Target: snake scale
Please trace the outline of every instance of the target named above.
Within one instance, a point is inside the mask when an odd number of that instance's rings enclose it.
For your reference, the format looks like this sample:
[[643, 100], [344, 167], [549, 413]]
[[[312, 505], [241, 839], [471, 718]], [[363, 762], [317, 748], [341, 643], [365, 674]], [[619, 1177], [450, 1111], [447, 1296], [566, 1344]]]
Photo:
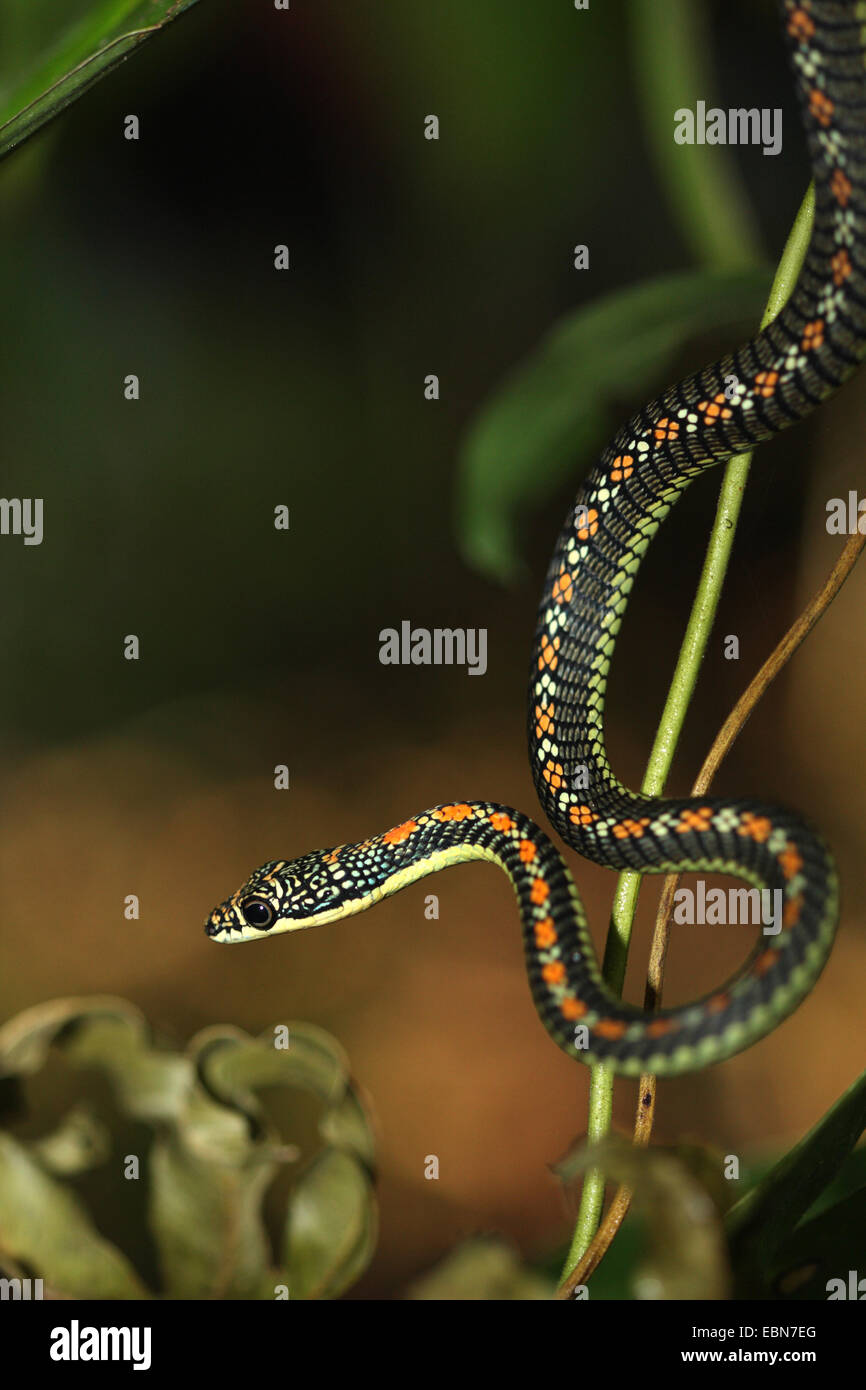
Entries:
[[605, 752], [603, 722], [606, 682], [615, 641], [642, 556], [667, 513], [695, 476], [803, 419], [853, 372], [866, 342], [866, 6], [858, 0], [783, 0], [781, 6], [817, 193], [813, 233], [797, 284], [779, 317], [737, 351], [663, 392], [620, 430], [587, 477], [567, 517], [547, 574], [532, 657], [528, 723], [532, 774], [545, 813], [566, 844], [612, 870], [725, 872], [782, 895], [781, 929], [764, 935], [734, 978], [696, 1002], [651, 1013], [619, 999], [602, 978], [576, 886], [558, 850], [533, 821], [517, 810], [484, 801], [454, 802], [426, 810], [372, 839], [265, 865], [210, 915], [204, 930], [219, 942], [243, 942], [333, 921], [363, 910], [421, 877], [456, 863], [486, 858], [504, 869], [516, 890], [533, 1001], [548, 1033], [568, 1055], [627, 1074], [678, 1075], [720, 1061], [749, 1046], [778, 1025], [811, 991], [829, 955], [838, 919], [837, 877], [831, 856], [819, 835], [794, 813], [753, 800], [648, 798], [625, 789], [612, 775]]

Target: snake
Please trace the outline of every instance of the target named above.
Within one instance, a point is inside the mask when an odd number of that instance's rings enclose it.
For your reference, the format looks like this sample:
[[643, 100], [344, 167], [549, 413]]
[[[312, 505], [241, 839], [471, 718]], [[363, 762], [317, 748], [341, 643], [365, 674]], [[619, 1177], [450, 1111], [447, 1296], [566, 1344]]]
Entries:
[[774, 1030], [811, 992], [831, 952], [839, 915], [838, 875], [822, 835], [797, 813], [753, 798], [663, 798], [631, 792], [613, 776], [603, 738], [605, 697], [613, 650], [641, 560], [665, 517], [694, 478], [804, 419], [852, 374], [866, 349], [866, 7], [860, 0], [779, 0], [816, 193], [811, 235], [797, 280], [781, 313], [740, 348], [663, 392], [622, 427], [587, 474], [567, 515], [546, 576], [531, 659], [528, 707], [529, 752], [536, 791], [548, 821], [567, 846], [604, 867], [646, 874], [723, 873], [780, 896], [777, 930], [762, 931], [749, 957], [725, 984], [693, 1002], [652, 1011], [624, 1001], [604, 980], [577, 887], [560, 850], [530, 816], [499, 803], [459, 799], [420, 812], [372, 838], [265, 864], [208, 916], [204, 931], [219, 943], [242, 943], [329, 923], [363, 911], [423, 877], [461, 863], [487, 859], [506, 872], [517, 898], [530, 991], [538, 1014], [551, 1039], [572, 1058], [627, 1075], [679, 1076], [728, 1059]]

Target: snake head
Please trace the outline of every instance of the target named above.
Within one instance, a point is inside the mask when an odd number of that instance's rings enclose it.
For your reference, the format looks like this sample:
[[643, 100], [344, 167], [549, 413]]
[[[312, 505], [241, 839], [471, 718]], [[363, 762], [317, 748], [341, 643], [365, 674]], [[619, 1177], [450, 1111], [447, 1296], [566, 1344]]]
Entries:
[[348, 879], [338, 860], [336, 850], [314, 851], [293, 861], [272, 861], [257, 869], [239, 890], [212, 911], [205, 924], [205, 933], [214, 940], [228, 943], [259, 939], [267, 934], [298, 930], [343, 916]]

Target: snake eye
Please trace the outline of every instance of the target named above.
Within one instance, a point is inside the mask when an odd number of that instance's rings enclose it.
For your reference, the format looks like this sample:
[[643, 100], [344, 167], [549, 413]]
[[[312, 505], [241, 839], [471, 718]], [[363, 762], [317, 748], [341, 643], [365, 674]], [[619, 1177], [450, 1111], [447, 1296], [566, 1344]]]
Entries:
[[269, 903], [259, 898], [248, 898], [241, 905], [241, 912], [246, 922], [257, 930], [266, 930], [274, 923], [274, 913]]

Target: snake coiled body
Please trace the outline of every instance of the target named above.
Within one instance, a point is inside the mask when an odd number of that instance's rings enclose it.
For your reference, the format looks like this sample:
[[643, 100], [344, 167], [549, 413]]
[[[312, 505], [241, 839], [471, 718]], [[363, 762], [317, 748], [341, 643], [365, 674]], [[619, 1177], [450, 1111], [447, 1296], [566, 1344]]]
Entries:
[[603, 981], [572, 875], [554, 845], [527, 816], [489, 802], [455, 802], [425, 811], [371, 840], [265, 865], [209, 917], [206, 932], [220, 941], [243, 941], [323, 923], [363, 910], [418, 878], [467, 859], [488, 858], [507, 871], [517, 895], [533, 999], [549, 1035], [572, 1056], [628, 1073], [680, 1074], [727, 1058], [772, 1030], [811, 990], [829, 955], [838, 918], [837, 880], [832, 858], [818, 834], [794, 813], [751, 800], [646, 798], [628, 790], [613, 777], [605, 753], [603, 719], [607, 677], [615, 641], [642, 556], [667, 513], [694, 477], [803, 419], [852, 373], [866, 345], [866, 7], [857, 0], [786, 0], [781, 6], [812, 163], [816, 198], [813, 234], [797, 284], [780, 316], [740, 349], [664, 392], [621, 429], [586, 479], [566, 520], [548, 571], [533, 652], [529, 699], [529, 744], [535, 787], [550, 822], [569, 846], [614, 870], [726, 872], [781, 895], [781, 929], [761, 938], [749, 960], [735, 978], [699, 1001], [653, 1014], [620, 1000]]

